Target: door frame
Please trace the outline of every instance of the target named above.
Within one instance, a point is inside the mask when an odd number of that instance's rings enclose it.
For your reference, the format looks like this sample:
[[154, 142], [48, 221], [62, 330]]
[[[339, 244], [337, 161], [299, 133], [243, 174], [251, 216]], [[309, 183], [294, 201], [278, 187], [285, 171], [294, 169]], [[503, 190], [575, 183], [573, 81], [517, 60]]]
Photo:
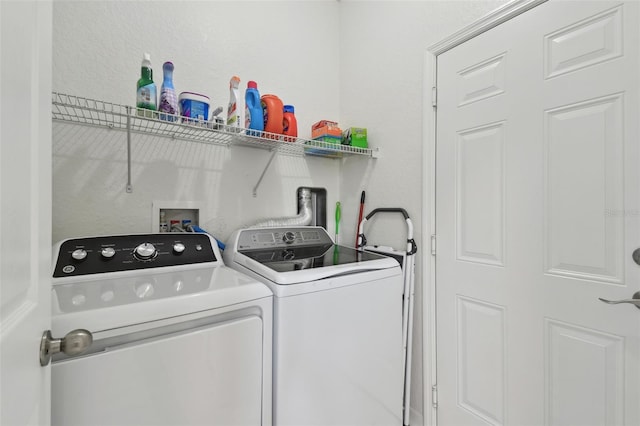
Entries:
[[423, 320], [422, 326], [423, 334], [423, 425], [437, 425], [437, 393], [436, 324], [436, 277], [435, 273], [436, 227], [436, 167], [437, 117], [437, 56], [549, 0], [513, 0], [442, 40], [428, 47], [424, 55], [423, 98], [424, 111], [423, 122], [423, 167], [428, 168], [423, 175], [423, 187], [425, 191], [422, 198], [422, 226], [425, 241], [430, 237], [430, 250], [422, 250], [423, 277], [424, 289], [422, 304]]

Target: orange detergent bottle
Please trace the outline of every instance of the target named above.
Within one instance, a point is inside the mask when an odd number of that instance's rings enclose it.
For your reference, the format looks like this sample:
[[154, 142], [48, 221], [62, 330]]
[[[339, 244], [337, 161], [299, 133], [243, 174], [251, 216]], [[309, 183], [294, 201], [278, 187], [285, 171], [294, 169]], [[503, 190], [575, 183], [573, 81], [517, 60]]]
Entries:
[[[281, 135], [283, 132], [283, 109], [284, 107], [282, 102], [276, 95], [266, 94], [261, 97], [261, 104], [263, 109], [264, 119], [264, 131], [270, 133]], [[267, 134], [265, 137], [275, 139], [275, 136]]]
[[283, 112], [283, 133], [285, 136], [284, 140], [290, 142], [294, 142], [297, 137], [297, 122], [296, 118], [294, 114], [294, 106], [290, 105], [284, 105]]

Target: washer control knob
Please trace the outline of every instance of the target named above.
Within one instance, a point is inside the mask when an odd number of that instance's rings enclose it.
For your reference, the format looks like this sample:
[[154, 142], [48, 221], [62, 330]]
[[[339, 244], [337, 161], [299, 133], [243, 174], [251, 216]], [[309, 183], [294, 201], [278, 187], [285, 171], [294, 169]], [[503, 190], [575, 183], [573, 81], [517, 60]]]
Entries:
[[290, 261], [295, 259], [295, 252], [291, 249], [284, 249], [282, 253], [282, 259], [286, 261]]
[[295, 238], [295, 233], [291, 231], [288, 231], [284, 233], [283, 237], [283, 241], [288, 244], [290, 244], [294, 242]]
[[134, 255], [137, 259], [145, 261], [153, 259], [157, 255], [157, 251], [154, 245], [150, 243], [146, 242], [137, 246], [134, 250]]
[[73, 251], [71, 255], [74, 260], [80, 261], [84, 260], [87, 256], [87, 252], [85, 249], [81, 249], [81, 248]]
[[112, 258], [115, 254], [116, 253], [114, 248], [112, 247], [104, 247], [103, 249], [102, 247], [101, 253], [102, 257], [108, 259]]
[[175, 243], [173, 246], [173, 250], [175, 254], [182, 254], [185, 250], [185, 245], [182, 243]]

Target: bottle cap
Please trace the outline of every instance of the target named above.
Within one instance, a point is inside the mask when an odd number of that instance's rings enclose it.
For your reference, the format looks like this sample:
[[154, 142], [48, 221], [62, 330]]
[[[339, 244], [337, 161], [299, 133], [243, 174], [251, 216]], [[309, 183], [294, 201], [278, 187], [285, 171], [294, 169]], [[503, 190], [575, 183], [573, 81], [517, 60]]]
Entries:
[[292, 105], [284, 105], [284, 109], [282, 110], [286, 113], [287, 112], [294, 113], [294, 106]]
[[142, 66], [145, 67], [151, 68], [151, 64], [150, 55], [149, 53], [144, 53], [142, 62]]
[[248, 88], [252, 88], [257, 89], [257, 83], [254, 81], [248, 81], [247, 86]]

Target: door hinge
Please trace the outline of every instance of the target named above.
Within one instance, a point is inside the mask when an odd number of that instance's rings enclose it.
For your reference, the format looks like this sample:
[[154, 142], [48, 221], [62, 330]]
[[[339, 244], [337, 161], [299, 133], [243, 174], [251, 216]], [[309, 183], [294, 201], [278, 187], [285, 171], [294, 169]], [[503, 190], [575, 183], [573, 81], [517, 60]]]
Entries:
[[438, 400], [437, 385], [433, 385], [432, 388], [432, 406], [433, 408], [437, 408], [438, 406]]
[[437, 107], [437, 89], [436, 87], [432, 87], [432, 105], [433, 107]]
[[431, 255], [435, 256], [436, 254], [436, 235], [434, 234], [435, 235], [431, 235], [431, 239], [430, 243], [431, 247], [430, 246], [431, 254]]

